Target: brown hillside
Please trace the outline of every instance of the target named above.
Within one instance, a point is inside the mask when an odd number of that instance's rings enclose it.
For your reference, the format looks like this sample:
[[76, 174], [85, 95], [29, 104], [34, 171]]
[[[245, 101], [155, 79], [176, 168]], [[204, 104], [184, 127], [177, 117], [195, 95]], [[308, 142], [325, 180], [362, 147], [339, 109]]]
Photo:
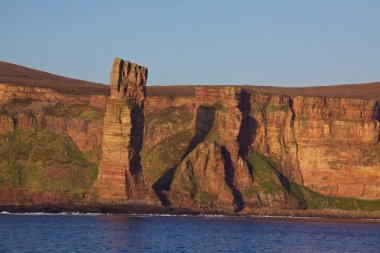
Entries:
[[33, 69], [13, 64], [0, 61], [0, 82], [26, 86], [33, 86], [46, 88], [50, 88], [66, 94], [105, 94], [109, 93], [109, 87], [98, 83], [94, 83], [86, 81], [64, 77]]
[[[109, 88], [107, 85], [69, 78], [13, 64], [0, 61], [0, 82], [28, 86], [32, 86], [50, 88], [66, 94], [109, 94]], [[373, 82], [375, 83], [354, 84], [327, 86], [301, 87], [294, 88], [286, 87], [260, 86], [243, 85], [239, 86], [267, 93], [278, 94], [293, 96], [303, 95], [308, 96], [333, 97], [362, 98], [380, 100], [380, 82]], [[195, 96], [195, 85], [178, 85], [176, 86], [147, 86], [147, 96]], [[223, 87], [223, 85], [217, 85], [217, 87]]]

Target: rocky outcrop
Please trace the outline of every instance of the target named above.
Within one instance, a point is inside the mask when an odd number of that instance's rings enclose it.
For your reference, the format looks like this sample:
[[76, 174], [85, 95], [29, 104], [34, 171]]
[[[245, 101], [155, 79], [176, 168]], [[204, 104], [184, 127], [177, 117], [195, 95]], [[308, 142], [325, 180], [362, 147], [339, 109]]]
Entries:
[[239, 196], [235, 201], [233, 191], [233, 182], [226, 180], [229, 176], [226, 172], [230, 169], [226, 163], [228, 163], [222, 155], [223, 151], [220, 145], [215, 142], [208, 143], [203, 141], [191, 152], [186, 156], [178, 166], [172, 184], [168, 193], [168, 197], [172, 205], [190, 207], [196, 209], [211, 209], [228, 210], [232, 212], [234, 209], [234, 200], [236, 203], [236, 207], [241, 208], [237, 205], [241, 205]]
[[[247, 154], [242, 154], [247, 150], [244, 141], [239, 142], [239, 135], [241, 139], [248, 138], [246, 126], [242, 122], [246, 115], [243, 99], [244, 93], [241, 89], [230, 87], [218, 89], [199, 87], [194, 102], [195, 113], [193, 118], [195, 133], [186, 150], [181, 157], [180, 161], [172, 168], [153, 186], [164, 204], [170, 204], [195, 208], [199, 208], [205, 199], [214, 206], [221, 206], [243, 210], [244, 202], [241, 192], [247, 191], [251, 187], [253, 179], [249, 169], [249, 165], [245, 159]], [[165, 193], [169, 196], [161, 196]], [[188, 190], [186, 194], [184, 189]]]
[[[257, 123], [251, 114], [252, 94], [244, 89], [231, 87], [227, 87], [219, 89], [215, 88], [197, 87], [194, 101], [196, 112], [193, 121], [195, 125], [195, 135], [176, 170], [172, 183], [167, 189], [169, 198], [173, 205], [184, 206], [198, 209], [211, 207], [224, 210], [229, 209], [240, 211], [249, 206], [265, 205], [272, 206], [282, 202], [283, 208], [287, 206], [287, 194], [285, 189], [276, 196], [259, 192], [258, 184], [254, 182], [253, 169], [249, 157], [257, 128]], [[253, 190], [257, 193], [252, 194]]]
[[110, 85], [111, 95], [107, 104], [106, 115], [104, 120], [102, 154], [102, 160], [97, 181], [95, 182], [91, 196], [91, 201], [110, 203], [121, 203], [131, 200], [137, 200], [144, 197], [145, 185], [140, 162], [140, 153], [143, 143], [144, 117], [143, 113], [147, 76], [148, 72], [146, 68], [120, 59], [115, 59], [111, 72]]

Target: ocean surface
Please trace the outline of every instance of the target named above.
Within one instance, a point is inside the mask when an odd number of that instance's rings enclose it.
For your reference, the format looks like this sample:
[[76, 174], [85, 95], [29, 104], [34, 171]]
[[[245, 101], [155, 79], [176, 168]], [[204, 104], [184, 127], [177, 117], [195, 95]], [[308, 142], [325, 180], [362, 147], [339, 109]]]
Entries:
[[380, 252], [380, 222], [318, 219], [285, 219], [247, 218], [212, 216], [195, 217], [189, 216], [121, 215], [100, 215], [60, 214], [56, 215], [42, 214], [10, 214], [2, 212], [0, 216], [0, 252], [219, 252], [368, 252]]

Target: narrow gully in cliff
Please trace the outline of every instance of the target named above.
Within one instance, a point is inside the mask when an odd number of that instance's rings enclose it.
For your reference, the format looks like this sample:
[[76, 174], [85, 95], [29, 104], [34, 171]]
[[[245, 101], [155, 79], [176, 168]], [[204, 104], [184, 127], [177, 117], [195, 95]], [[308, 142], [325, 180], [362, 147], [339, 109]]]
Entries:
[[234, 169], [232, 165], [231, 157], [229, 151], [227, 150], [225, 146], [221, 146], [221, 152], [223, 160], [225, 172], [225, 181], [228, 186], [231, 190], [234, 198], [234, 203], [236, 207], [235, 212], [239, 212], [243, 210], [244, 208], [244, 201], [243, 197], [241, 193], [236, 187], [234, 184], [234, 180], [235, 176]]
[[297, 167], [298, 175], [301, 181], [297, 183], [300, 183], [302, 186], [303, 184], [303, 178], [302, 174], [300, 170], [299, 157], [299, 150], [298, 143], [296, 137], [294, 128], [294, 124], [296, 116], [295, 112], [294, 111], [293, 104], [293, 100], [290, 96], [289, 98], [289, 107], [291, 111], [292, 115], [291, 118], [291, 129], [293, 138], [295, 145], [296, 151], [296, 155]]
[[265, 145], [266, 152], [269, 152], [269, 147], [270, 147], [267, 140], [268, 138], [267, 121], [267, 119], [265, 109], [266, 104], [261, 105], [260, 103], [260, 109], [262, 116], [264, 129], [264, 133]]

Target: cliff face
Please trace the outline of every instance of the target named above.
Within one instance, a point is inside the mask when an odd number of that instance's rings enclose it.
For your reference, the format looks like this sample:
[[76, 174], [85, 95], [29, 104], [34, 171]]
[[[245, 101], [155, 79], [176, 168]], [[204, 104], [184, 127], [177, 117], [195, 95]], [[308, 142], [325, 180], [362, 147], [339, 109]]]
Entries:
[[[47, 129], [55, 133], [68, 135], [80, 150], [84, 153], [91, 151], [100, 147], [102, 140], [102, 128], [104, 113], [104, 109], [107, 97], [103, 95], [78, 96], [74, 95], [67, 95], [58, 93], [53, 90], [45, 88], [16, 86], [7, 84], [0, 84], [0, 105], [1, 109], [0, 124], [0, 133], [5, 133], [19, 129], [25, 131], [37, 129]], [[95, 155], [92, 159], [97, 162], [101, 158]]]
[[95, 183], [91, 198], [95, 201], [109, 203], [121, 203], [130, 200], [137, 200], [143, 197], [145, 190], [145, 185], [140, 162], [140, 153], [143, 141], [144, 114], [143, 113], [145, 97], [145, 89], [147, 77], [147, 69], [132, 63], [119, 59], [115, 59], [111, 73], [111, 81], [110, 85], [111, 95], [108, 101], [104, 123], [103, 133], [102, 160], [98, 178]]
[[208, 86], [185, 87], [178, 96], [162, 96], [159, 87], [153, 87], [151, 95], [146, 96], [147, 68], [116, 58], [111, 73], [110, 96], [95, 94], [69, 94], [66, 88], [64, 92], [47, 87], [22, 86], [4, 83], [0, 85], [0, 200], [0, 204], [29, 204], [82, 202], [89, 203], [117, 203], [138, 202], [214, 211], [247, 212], [254, 208], [265, 207], [277, 209], [332, 208], [374, 210], [380, 209], [380, 152], [379, 135], [380, 106], [376, 99], [340, 98], [294, 95], [282, 95], [263, 92], [256, 88], [227, 86], [213, 87]]
[[96, 164], [100, 161], [100, 149], [102, 141], [102, 130], [104, 114], [104, 107], [107, 99], [106, 95], [87, 95], [63, 94], [48, 88], [32, 87], [0, 83], [0, 154], [1, 158], [0, 167], [0, 201], [1, 205], [38, 204], [44, 204], [48, 203], [57, 204], [82, 201], [83, 197], [90, 188], [97, 172]]
[[[246, 89], [228, 87], [224, 88], [196, 87], [196, 97], [183, 99], [179, 98], [167, 102], [164, 98], [147, 98], [147, 122], [143, 153], [143, 169], [151, 178], [154, 174], [158, 180], [150, 179], [150, 183], [163, 204], [196, 208], [212, 208], [224, 210], [241, 210], [246, 207], [267, 206], [281, 208], [304, 208], [306, 202], [291, 190], [290, 184], [297, 184], [327, 196], [366, 199], [379, 199], [380, 170], [379, 155], [379, 106], [375, 100], [313, 97], [292, 97], [260, 93]], [[177, 124], [170, 120], [180, 114]], [[177, 151], [175, 155], [164, 155]], [[173, 142], [172, 137], [178, 140]]]
[[246, 149], [241, 139], [247, 138], [246, 134], [246, 130], [242, 124], [245, 112], [243, 99], [244, 90], [228, 87], [223, 89], [215, 90], [202, 88], [198, 88], [194, 102], [196, 110], [195, 123], [195, 134], [191, 143], [176, 171], [170, 195], [175, 199], [178, 194], [182, 200], [187, 195], [191, 196], [185, 201], [189, 202], [193, 201], [201, 203], [210, 200], [210, 202], [217, 202], [218, 205], [224, 202], [227, 206], [232, 207], [239, 211], [244, 207], [242, 192], [247, 191], [251, 187], [253, 179], [252, 170], [249, 169], [249, 164], [244, 159], [248, 155], [241, 150]]
[[304, 185], [315, 191], [328, 195], [359, 198], [374, 199], [380, 199], [380, 169], [378, 144], [379, 140], [379, 106], [377, 102], [372, 100], [348, 99], [318, 98], [296, 97], [293, 102], [294, 112], [296, 120], [294, 127], [294, 131], [298, 147], [298, 162]]

